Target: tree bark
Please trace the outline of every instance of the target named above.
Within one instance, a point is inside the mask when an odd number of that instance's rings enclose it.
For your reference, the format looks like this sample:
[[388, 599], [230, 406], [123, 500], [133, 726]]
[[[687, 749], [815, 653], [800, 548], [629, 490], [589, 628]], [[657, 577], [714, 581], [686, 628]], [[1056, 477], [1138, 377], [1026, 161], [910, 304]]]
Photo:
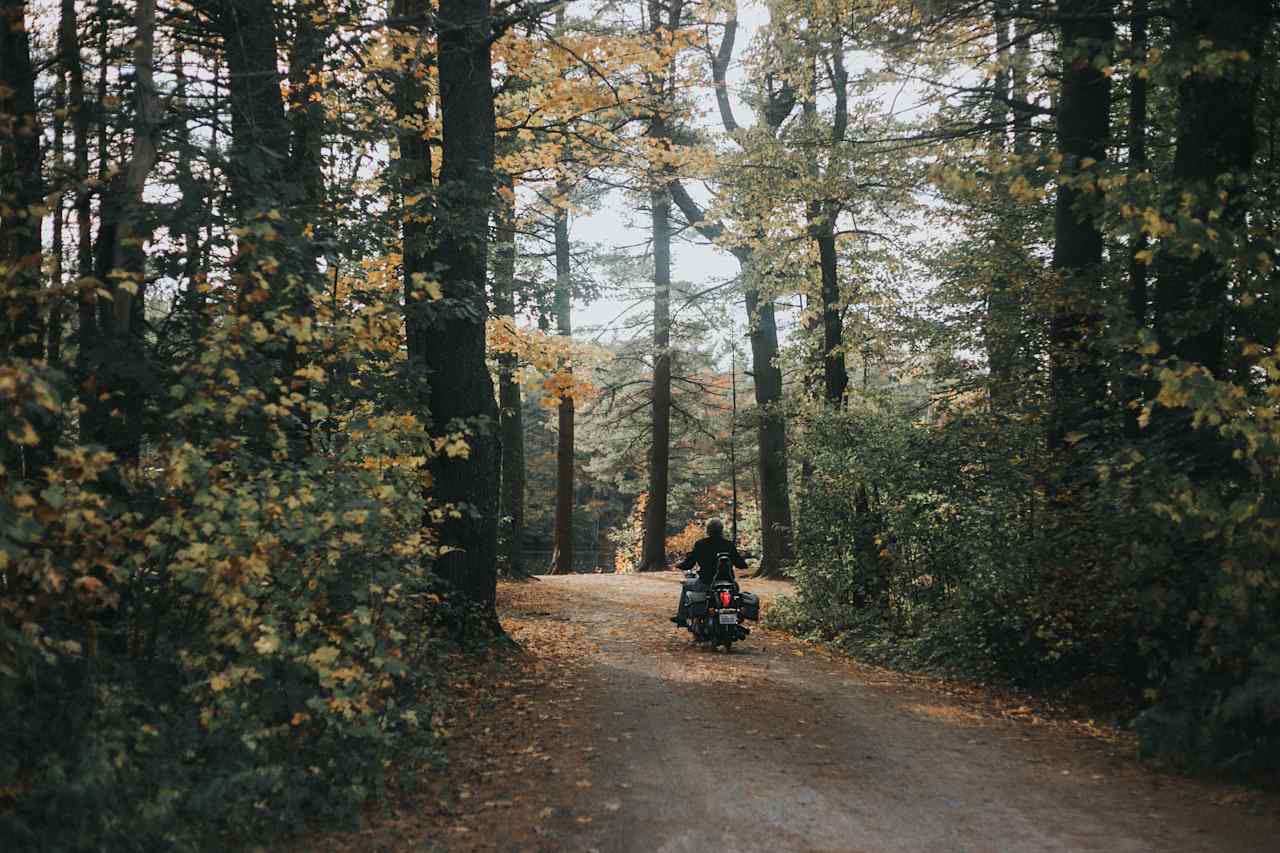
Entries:
[[91, 199], [89, 188], [89, 147], [90, 125], [86, 97], [86, 85], [80, 49], [78, 21], [74, 0], [62, 0], [59, 33], [60, 53], [68, 71], [69, 83], [68, 100], [73, 136], [73, 163], [75, 187], [74, 207], [77, 232], [76, 264], [77, 324], [76, 374], [80, 409], [80, 429], [83, 442], [94, 441], [103, 429], [99, 424], [105, 417], [100, 399], [98, 364], [101, 359], [97, 311], [98, 298], [93, 284], [94, 264]]
[[426, 419], [428, 372], [424, 345], [427, 335], [427, 293], [423, 280], [431, 269], [429, 222], [434, 215], [434, 179], [431, 148], [417, 124], [419, 104], [430, 96], [420, 82], [428, 73], [429, 59], [424, 55], [426, 36], [423, 28], [427, 15], [427, 0], [396, 0], [393, 10], [399, 31], [417, 37], [415, 52], [396, 57], [403, 71], [397, 83], [397, 149], [396, 173], [400, 181], [402, 258], [405, 332], [408, 358], [406, 380], [411, 389], [410, 408]]
[[[1062, 280], [1055, 297], [1050, 324], [1050, 386], [1051, 402], [1049, 445], [1057, 450], [1067, 448], [1069, 434], [1093, 430], [1106, 387], [1093, 342], [1101, 336], [1101, 269], [1103, 238], [1090, 204], [1100, 191], [1087, 195], [1071, 183], [1059, 186], [1056, 200], [1053, 263]], [[1057, 118], [1058, 150], [1063, 156], [1062, 171], [1069, 178], [1096, 173], [1105, 158], [1110, 129], [1110, 80], [1094, 63], [1113, 36], [1111, 0], [1065, 0], [1060, 4], [1061, 24], [1062, 79]]]
[[[815, 324], [820, 337], [823, 399], [835, 408], [842, 405], [848, 384], [848, 378], [843, 340], [842, 302], [839, 285], [838, 260], [835, 237], [836, 221], [841, 211], [840, 201], [831, 197], [811, 200], [806, 206], [806, 225], [808, 234], [818, 250], [819, 296], [820, 312]], [[838, 36], [830, 51], [830, 78], [834, 100], [834, 112], [832, 125], [827, 135], [828, 143], [833, 147], [842, 143], [847, 132], [848, 117], [847, 96], [848, 79], [843, 62], [843, 46]], [[814, 43], [806, 46], [809, 55], [808, 65], [813, 79], [811, 94], [804, 99], [803, 108], [808, 121], [816, 125], [818, 113], [816, 99], [818, 72], [818, 48]], [[817, 184], [822, 184], [821, 168], [815, 157], [810, 167]]]
[[[181, 198], [179, 220], [182, 224], [183, 252], [182, 279], [184, 283], [181, 300], [188, 340], [196, 346], [203, 336], [207, 325], [207, 320], [204, 295], [201, 289], [204, 257], [200, 237], [201, 224], [208, 222], [207, 189], [203, 182], [196, 180], [191, 168], [190, 146], [182, 146], [177, 154], [176, 181]], [[185, 51], [178, 49], [174, 58], [175, 96], [179, 99], [186, 99]], [[188, 126], [183, 118], [182, 129], [185, 135]]]
[[[1173, 176], [1176, 194], [1189, 193], [1194, 200], [1190, 215], [1202, 222], [1219, 219], [1225, 230], [1245, 227], [1247, 180], [1256, 148], [1255, 117], [1263, 59], [1264, 37], [1274, 12], [1268, 0], [1185, 0], [1174, 5], [1174, 39], [1177, 47], [1189, 57], [1202, 53], [1201, 41], [1208, 39], [1214, 51], [1248, 51], [1247, 61], [1227, 61], [1219, 73], [1195, 69], [1182, 79], [1178, 92], [1178, 113]], [[1226, 303], [1227, 261], [1221, 256], [1235, 250], [1207, 240], [1196, 250], [1175, 245], [1176, 238], [1167, 239], [1156, 284], [1156, 331], [1162, 354], [1202, 365], [1215, 376], [1223, 376]]]
[[[1015, 376], [1015, 364], [1021, 344], [1022, 324], [1021, 307], [1012, 278], [1001, 271], [996, 271], [991, 280], [982, 330], [988, 365], [988, 390], [991, 412], [1005, 418], [1015, 409], [1020, 394]], [[993, 11], [997, 56], [1002, 65], [995, 78], [991, 106], [991, 121], [994, 147], [1002, 152], [1009, 148], [1009, 105], [1014, 99], [1014, 66], [1019, 62], [1012, 47], [1013, 26], [1008, 0], [998, 0]], [[994, 227], [1004, 230], [1012, 225], [1004, 215], [997, 215]], [[1015, 140], [1021, 132], [1015, 110]], [[1007, 201], [1007, 195], [1001, 194], [1001, 201]]]
[[65, 210], [63, 191], [67, 177], [64, 169], [67, 104], [67, 69], [65, 61], [61, 55], [61, 42], [59, 38], [59, 53], [54, 94], [54, 116], [52, 125], [52, 157], [57, 169], [58, 184], [53, 214], [50, 287], [54, 290], [45, 335], [45, 357], [49, 366], [61, 367], [65, 303], [65, 244], [64, 240]]
[[843, 341], [842, 310], [838, 274], [838, 258], [835, 239], [835, 218], [839, 210], [835, 203], [825, 201], [812, 205], [813, 215], [810, 220], [810, 233], [819, 250], [820, 290], [824, 400], [835, 408], [842, 405], [848, 384], [848, 378]]
[[0, 283], [4, 287], [0, 295], [0, 355], [11, 354], [24, 359], [38, 360], [44, 355], [40, 305], [42, 246], [41, 242], [43, 189], [39, 130], [35, 92], [35, 74], [31, 62], [25, 0], [0, 0], [0, 194]]
[[[522, 577], [525, 573], [523, 558], [524, 524], [525, 468], [521, 389], [516, 379], [517, 359], [514, 353], [505, 352], [498, 354], [499, 396], [502, 453], [501, 458], [501, 516], [508, 520], [504, 543], [507, 574]], [[497, 207], [495, 235], [494, 304], [495, 314], [515, 324], [514, 281], [517, 246], [514, 198], [502, 195]], [[508, 178], [505, 182], [507, 191], [511, 190]]]
[[[554, 546], [552, 573], [572, 573], [574, 558], [573, 525], [574, 493], [574, 437], [575, 419], [574, 399], [569, 396], [562, 396], [558, 406], [557, 465]], [[568, 210], [557, 206], [555, 222], [555, 247], [556, 269], [555, 306], [558, 334], [568, 343], [571, 339], [571, 278]], [[561, 184], [557, 189], [557, 195], [563, 199], [568, 191], [567, 185]], [[562, 365], [561, 370], [572, 370], [572, 365]]]
[[667, 567], [665, 548], [669, 478], [670, 432], [671, 407], [670, 294], [671, 263], [670, 258], [671, 229], [669, 221], [671, 198], [665, 188], [659, 187], [650, 191], [654, 257], [654, 360], [651, 397], [651, 444], [649, 462], [648, 500], [646, 504], [641, 564], [640, 571], [661, 570]]
[[421, 353], [429, 373], [432, 431], [441, 437], [456, 429], [468, 431], [469, 452], [465, 457], [442, 454], [432, 462], [435, 500], [458, 509], [459, 516], [447, 518], [439, 530], [439, 544], [451, 549], [437, 558], [436, 571], [449, 583], [460, 602], [474, 608], [492, 631], [501, 632], [495, 609], [498, 493], [498, 412], [485, 355], [486, 285], [489, 219], [493, 204], [495, 119], [490, 57], [491, 17], [489, 0], [441, 0], [437, 17], [440, 112], [443, 138], [437, 215], [431, 223], [433, 268], [438, 271], [443, 297], [424, 306], [421, 340], [410, 345]]
[[[260, 383], [270, 400], [286, 405], [292, 414], [278, 425], [264, 422], [255, 426], [255, 447], [260, 454], [270, 452], [273, 432], [278, 426], [283, 433], [287, 455], [296, 462], [308, 453], [310, 441], [305, 383], [293, 375], [306, 359], [290, 329], [269, 323], [266, 315], [271, 309], [299, 317], [311, 313], [310, 289], [316, 277], [316, 260], [303, 237], [303, 219], [310, 189], [315, 186], [315, 170], [306, 164], [310, 142], [304, 139], [299, 166], [305, 169], [299, 181], [292, 172], [295, 135], [283, 104], [278, 58], [278, 28], [274, 6], [250, 0], [218, 0], [211, 7], [221, 30], [228, 73], [232, 119], [232, 141], [228, 170], [233, 207], [245, 224], [266, 215], [266, 224], [278, 232], [278, 240], [242, 242], [240, 265], [239, 310], [263, 323], [272, 335], [256, 349], [266, 366]], [[261, 274], [250, 266], [255, 250], [274, 252], [275, 271]], [[318, 62], [316, 45], [306, 62]]]
[[792, 522], [789, 496], [787, 443], [785, 418], [780, 408], [782, 396], [782, 373], [777, 363], [778, 345], [774, 302], [770, 299], [761, 299], [757, 288], [748, 286], [745, 293], [757, 409], [757, 424], [759, 496], [762, 548], [757, 574], [766, 577], [781, 577], [792, 560], [791, 536]]
[[[44, 333], [41, 308], [42, 217], [43, 188], [39, 130], [35, 92], [35, 74], [31, 62], [25, 0], [1, 0], [0, 5], [0, 358], [11, 356], [34, 362], [44, 357]], [[0, 429], [0, 464], [18, 477], [35, 478], [51, 462], [57, 420], [51, 414], [33, 425], [37, 435], [34, 446], [9, 441], [7, 429]]]
[[[292, 312], [298, 318], [315, 316], [314, 294], [320, 287], [319, 262], [323, 240], [332, 238], [323, 167], [323, 137], [325, 117], [317, 81], [323, 69], [325, 44], [331, 27], [327, 13], [312, 0], [294, 6], [294, 38], [291, 47], [288, 71], [292, 101], [286, 115], [290, 128], [290, 177], [301, 185], [290, 214], [293, 236], [299, 258], [300, 285], [291, 289]], [[291, 432], [290, 456], [298, 461], [310, 450], [313, 427], [310, 408], [306, 402], [311, 394], [311, 383], [296, 374], [312, 360], [297, 340], [290, 336], [284, 359], [285, 388], [302, 401], [293, 407], [294, 418], [301, 424]], [[306, 227], [312, 227], [312, 237], [306, 237]], [[326, 21], [323, 29], [316, 21]]]
[[[1147, 168], [1146, 138], [1148, 83], [1146, 78], [1133, 73], [1130, 78], [1127, 142], [1128, 152], [1128, 172], [1131, 183]], [[1147, 265], [1139, 255], [1148, 249], [1149, 239], [1145, 232], [1139, 231], [1133, 238], [1128, 259], [1129, 313], [1135, 332], [1147, 326], [1148, 281]], [[1131, 31], [1131, 55], [1134, 63], [1145, 63], [1147, 51], [1148, 0], [1133, 0]], [[1131, 378], [1127, 384], [1126, 433], [1132, 439], [1140, 434], [1139, 411], [1144, 395], [1144, 384], [1140, 378]]]

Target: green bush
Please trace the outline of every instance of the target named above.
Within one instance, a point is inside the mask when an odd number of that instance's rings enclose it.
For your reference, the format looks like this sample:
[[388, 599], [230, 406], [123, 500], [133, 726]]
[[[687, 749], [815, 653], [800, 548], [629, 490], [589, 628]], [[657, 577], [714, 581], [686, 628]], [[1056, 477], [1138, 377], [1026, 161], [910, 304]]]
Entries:
[[971, 411], [948, 412], [934, 423], [913, 422], [881, 400], [858, 400], [847, 410], [822, 414], [811, 423], [798, 449], [808, 463], [797, 536], [796, 597], [774, 614], [791, 628], [837, 639], [858, 653], [892, 665], [989, 678], [1055, 691], [1084, 683], [1108, 684], [1115, 707], [1146, 706], [1137, 723], [1146, 752], [1182, 764], [1252, 769], [1280, 761], [1280, 586], [1274, 569], [1280, 513], [1269, 463], [1270, 437], [1258, 431], [1239, 432], [1239, 420], [1203, 418], [1202, 440], [1224, 442], [1226, 458], [1238, 460], [1210, 477], [1191, 475], [1180, 451], [1153, 426], [1139, 445], [1102, 441], [1077, 448], [1076, 458], [1088, 459], [1082, 475], [1054, 470], [1040, 428]]

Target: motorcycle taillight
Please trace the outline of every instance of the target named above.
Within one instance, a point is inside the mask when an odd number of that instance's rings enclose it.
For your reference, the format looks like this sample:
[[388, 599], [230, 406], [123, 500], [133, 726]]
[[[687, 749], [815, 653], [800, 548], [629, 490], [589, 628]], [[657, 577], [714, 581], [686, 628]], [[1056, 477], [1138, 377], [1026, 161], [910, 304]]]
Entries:
[[731, 602], [731, 596], [730, 592], [726, 590], [722, 590], [720, 593], [720, 597], [721, 603], [723, 607], [728, 607]]

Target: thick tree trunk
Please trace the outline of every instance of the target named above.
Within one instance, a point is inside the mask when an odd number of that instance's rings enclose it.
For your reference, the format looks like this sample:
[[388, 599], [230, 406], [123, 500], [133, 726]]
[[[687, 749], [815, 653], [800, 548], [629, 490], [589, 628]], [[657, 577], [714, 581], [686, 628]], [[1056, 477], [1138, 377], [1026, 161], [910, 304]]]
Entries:
[[40, 137], [35, 96], [35, 80], [26, 25], [26, 0], [0, 0], [0, 277], [0, 354], [35, 360], [43, 356], [43, 334], [40, 305], [42, 246], [41, 242], [43, 189], [40, 153]]
[[[1068, 435], [1093, 429], [1106, 388], [1094, 343], [1101, 336], [1101, 268], [1103, 241], [1091, 203], [1099, 190], [1088, 196], [1070, 182], [1059, 187], [1056, 202], [1053, 265], [1062, 278], [1050, 321], [1051, 399], [1049, 446], [1065, 449]], [[1063, 156], [1063, 175], [1074, 178], [1096, 172], [1105, 158], [1110, 129], [1110, 79], [1094, 63], [1112, 37], [1111, 0], [1065, 0], [1060, 4], [1061, 26], [1062, 80], [1058, 108], [1058, 150]]]
[[[505, 352], [498, 354], [500, 420], [501, 424], [501, 516], [508, 520], [504, 539], [506, 572], [514, 577], [526, 574], [523, 562], [525, 469], [521, 389], [516, 379], [517, 359], [514, 353]], [[514, 199], [505, 199], [499, 202], [496, 218], [496, 236], [494, 280], [494, 300], [495, 314], [510, 321], [514, 326], [514, 281], [517, 246]]]
[[489, 0], [441, 0], [437, 17], [440, 106], [443, 139], [437, 215], [431, 224], [434, 270], [438, 271], [443, 298], [425, 306], [422, 339], [413, 343], [429, 370], [432, 431], [441, 436], [458, 429], [468, 431], [469, 452], [465, 457], [441, 455], [432, 462], [434, 498], [459, 510], [459, 517], [446, 519], [439, 532], [440, 545], [453, 549], [437, 558], [436, 569], [463, 603], [475, 607], [493, 631], [500, 631], [495, 608], [498, 493], [498, 411], [485, 358], [486, 283], [489, 219], [493, 204], [495, 119], [490, 56], [491, 18]]
[[[214, 8], [221, 33], [229, 87], [232, 134], [227, 168], [232, 206], [242, 225], [273, 210], [285, 214], [286, 198], [284, 182], [291, 141], [280, 85], [277, 27], [274, 7], [251, 0], [218, 0]], [[242, 240], [238, 262], [238, 311], [265, 323], [267, 310], [289, 302], [288, 272], [296, 272], [287, 254], [297, 248], [292, 234], [285, 232], [283, 240], [264, 241]], [[258, 361], [252, 374], [264, 393], [274, 402], [279, 394], [285, 357], [285, 343], [273, 337], [255, 348]], [[270, 455], [272, 448], [272, 425], [262, 418], [248, 425], [256, 453]], [[254, 275], [254, 256], [258, 251], [276, 256], [275, 275]], [[291, 224], [286, 220], [276, 220], [281, 226]]]
[[[1218, 219], [1226, 229], [1245, 227], [1247, 180], [1256, 147], [1255, 117], [1260, 76], [1265, 67], [1263, 38], [1274, 12], [1268, 0], [1186, 0], [1174, 5], [1175, 43], [1190, 56], [1203, 52], [1202, 40], [1209, 40], [1213, 51], [1246, 51], [1249, 59], [1212, 64], [1213, 70], [1194, 70], [1183, 79], [1178, 90], [1178, 117], [1173, 175], [1178, 195], [1186, 193], [1194, 200], [1190, 214], [1202, 222]], [[1205, 366], [1214, 376], [1223, 376], [1227, 273], [1225, 255], [1236, 250], [1231, 244], [1224, 246], [1205, 240], [1195, 248], [1177, 245], [1177, 237], [1166, 240], [1156, 286], [1156, 328], [1162, 354]]]
[[[316, 277], [316, 259], [302, 236], [308, 192], [315, 187], [317, 167], [307, 162], [315, 143], [303, 137], [299, 159], [294, 162], [295, 134], [285, 110], [280, 84], [276, 11], [272, 5], [246, 0], [219, 0], [213, 8], [221, 30], [229, 80], [232, 126], [229, 178], [233, 206], [244, 223], [266, 214], [279, 237], [270, 241], [244, 241], [240, 272], [239, 309], [265, 324], [272, 334], [257, 350], [262, 363], [259, 382], [268, 398], [289, 408], [291, 415], [279, 424], [265, 423], [252, 425], [257, 452], [270, 452], [276, 428], [281, 428], [289, 457], [296, 460], [307, 454], [310, 440], [305, 384], [293, 375], [306, 359], [290, 330], [267, 322], [266, 313], [273, 308], [301, 316], [311, 312], [310, 289]], [[278, 266], [265, 277], [248, 268], [255, 252], [271, 253]], [[317, 45], [311, 44], [303, 65], [319, 61]], [[304, 171], [294, 175], [294, 164]], [[309, 128], [305, 115], [300, 121]]]
[[651, 397], [652, 408], [648, 495], [645, 512], [641, 571], [660, 570], [667, 568], [665, 547], [669, 477], [670, 433], [671, 408], [670, 295], [671, 268], [670, 251], [671, 238], [670, 217], [671, 198], [665, 188], [655, 188], [649, 193], [652, 219], [654, 260], [654, 360]]
[[[554, 549], [552, 573], [572, 573], [574, 558], [573, 525], [574, 493], [574, 399], [566, 395], [560, 399], [558, 406], [557, 467], [554, 535]], [[568, 210], [558, 207], [556, 211], [555, 228], [556, 281], [555, 294], [555, 308], [557, 324], [557, 334], [567, 341], [571, 338], [571, 278]], [[562, 197], [569, 189], [562, 184], [557, 191]], [[572, 370], [567, 364], [560, 369]]]
[[[774, 303], [768, 299], [761, 299], [758, 291], [750, 282], [745, 290], [746, 304], [749, 319], [757, 419], [759, 496], [762, 547], [757, 574], [766, 577], [781, 577], [792, 560], [791, 537], [792, 523], [788, 484], [786, 423], [780, 407], [782, 396], [782, 375], [777, 363], [778, 345]], [[744, 268], [744, 275], [750, 276], [750, 272]]]

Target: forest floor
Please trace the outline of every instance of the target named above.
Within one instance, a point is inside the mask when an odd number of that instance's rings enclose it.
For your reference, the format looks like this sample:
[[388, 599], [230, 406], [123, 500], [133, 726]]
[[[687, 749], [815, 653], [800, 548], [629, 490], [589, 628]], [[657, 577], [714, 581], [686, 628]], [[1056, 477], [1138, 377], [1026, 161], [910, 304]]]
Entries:
[[[1126, 735], [1082, 721], [1047, 718], [1012, 694], [874, 668], [760, 627], [729, 654], [696, 646], [669, 622], [681, 576], [675, 572], [640, 576], [578, 575], [500, 586], [502, 623], [523, 650], [477, 677], [476, 698], [452, 720], [452, 762], [429, 795], [351, 835], [331, 838], [325, 849], [387, 850], [754, 851], [1274, 851], [1280, 848], [1280, 797], [1243, 788], [1158, 774], [1136, 764]], [[767, 601], [787, 584], [748, 580], [742, 585]]]

